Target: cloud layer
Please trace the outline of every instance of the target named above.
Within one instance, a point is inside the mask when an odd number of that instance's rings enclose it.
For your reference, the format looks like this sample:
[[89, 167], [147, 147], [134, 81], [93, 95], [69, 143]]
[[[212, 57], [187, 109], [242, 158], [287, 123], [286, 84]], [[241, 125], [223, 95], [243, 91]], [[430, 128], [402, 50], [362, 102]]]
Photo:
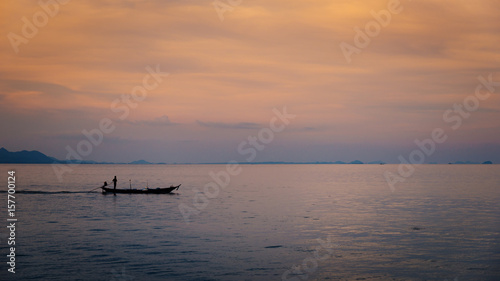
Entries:
[[[150, 157], [149, 161], [177, 162], [190, 161], [225, 161], [238, 157], [236, 146], [248, 136], [269, 123], [273, 108], [285, 106], [297, 116], [287, 131], [279, 135], [260, 157], [264, 160], [319, 161], [356, 159], [394, 161], [399, 153], [409, 152], [415, 138], [425, 138], [436, 127], [450, 128], [442, 117], [444, 112], [474, 92], [478, 83], [477, 76], [492, 73], [495, 81], [500, 81], [500, 4], [493, 0], [470, 1], [432, 0], [399, 2], [401, 13], [392, 14], [389, 25], [381, 27], [377, 35], [348, 62], [339, 46], [343, 42], [355, 46], [356, 27], [362, 29], [375, 20], [372, 14], [386, 9], [393, 0], [246, 1], [225, 12], [223, 22], [210, 1], [71, 1], [63, 5], [41, 7], [35, 1], [2, 1], [0, 54], [2, 62], [0, 69], [0, 142], [10, 149], [37, 149], [57, 157], [64, 157], [64, 147], [76, 143], [56, 136], [80, 135], [82, 130], [95, 128], [103, 117], [116, 121], [117, 128], [89, 159], [125, 161]], [[471, 147], [480, 152], [487, 148], [500, 162], [500, 99], [498, 90], [456, 131], [450, 131], [450, 138], [443, 146]], [[132, 109], [126, 120], [119, 120], [119, 115], [111, 110], [111, 103], [123, 95], [130, 95], [136, 86], [142, 85], [146, 66], [157, 66], [171, 74]], [[24, 17], [32, 24], [42, 12], [50, 11], [46, 25], [40, 26], [31, 38], [23, 37]], [[13, 48], [9, 34], [21, 36], [28, 42]], [[452, 160], [450, 154], [440, 155], [442, 161]], [[117, 152], [117, 147], [130, 151], [129, 155]], [[116, 139], [116, 148], [109, 149]]]

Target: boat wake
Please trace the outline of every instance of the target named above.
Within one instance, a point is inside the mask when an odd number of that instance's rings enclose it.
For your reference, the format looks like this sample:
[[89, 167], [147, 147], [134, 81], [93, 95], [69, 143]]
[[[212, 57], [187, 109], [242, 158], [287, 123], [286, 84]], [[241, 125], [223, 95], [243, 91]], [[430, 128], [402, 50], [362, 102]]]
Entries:
[[[97, 193], [101, 191], [40, 191], [22, 190], [16, 190], [15, 194], [65, 194], [84, 193]], [[7, 193], [7, 191], [3, 190], [4, 191], [0, 191], [0, 193]]]

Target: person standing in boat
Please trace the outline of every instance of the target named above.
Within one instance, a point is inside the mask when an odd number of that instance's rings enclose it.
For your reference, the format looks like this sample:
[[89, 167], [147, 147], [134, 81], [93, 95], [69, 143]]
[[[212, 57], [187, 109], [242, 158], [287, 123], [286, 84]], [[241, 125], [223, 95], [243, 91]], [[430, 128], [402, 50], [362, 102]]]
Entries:
[[114, 186], [115, 191], [116, 189], [117, 181], [117, 177], [115, 176], [113, 180], [112, 179]]

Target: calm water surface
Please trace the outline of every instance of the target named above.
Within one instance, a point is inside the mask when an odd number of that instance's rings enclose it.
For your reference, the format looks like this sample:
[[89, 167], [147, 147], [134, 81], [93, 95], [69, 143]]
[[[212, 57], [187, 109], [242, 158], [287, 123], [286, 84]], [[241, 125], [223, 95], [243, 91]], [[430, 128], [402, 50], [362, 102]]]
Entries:
[[[57, 180], [50, 165], [0, 165], [4, 184], [0, 198], [4, 224], [0, 233], [1, 280], [356, 280], [500, 280], [500, 165], [425, 165], [418, 167], [415, 174], [391, 192], [383, 176], [385, 170], [396, 172], [397, 165], [243, 165], [241, 174], [231, 177], [229, 185], [202, 198], [203, 187], [212, 181], [208, 173], [226, 170], [225, 165], [81, 165], [65, 175], [62, 183]], [[16, 197], [16, 274], [7, 273], [7, 183], [7, 170], [16, 170], [17, 191]], [[119, 188], [129, 188], [129, 178], [133, 188], [165, 186], [182, 183], [181, 188], [172, 195], [103, 195], [99, 192], [88, 192], [117, 175]], [[195, 202], [202, 210], [191, 214], [187, 223], [179, 209], [180, 205], [195, 209]]]

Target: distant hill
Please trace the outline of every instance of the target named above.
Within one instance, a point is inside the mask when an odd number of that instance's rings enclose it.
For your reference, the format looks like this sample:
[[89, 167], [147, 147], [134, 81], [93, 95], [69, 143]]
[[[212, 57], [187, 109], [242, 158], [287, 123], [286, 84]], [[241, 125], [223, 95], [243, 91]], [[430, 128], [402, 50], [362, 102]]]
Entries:
[[[50, 164], [54, 163], [73, 164], [124, 164], [126, 163], [101, 162], [91, 161], [83, 160], [85, 161], [73, 160], [70, 161], [66, 160], [59, 160], [53, 157], [48, 156], [38, 151], [30, 151], [22, 150], [24, 151], [11, 152], [6, 149], [2, 147], [0, 150], [0, 164]], [[126, 164], [154, 164], [143, 160], [137, 160]]]
[[[99, 162], [88, 160], [81, 161], [77, 160], [59, 160], [53, 157], [48, 156], [38, 151], [30, 151], [22, 150], [24, 151], [11, 152], [2, 147], [0, 150], [0, 164], [50, 164], [54, 163], [73, 164], [133, 164], [137, 165], [146, 164], [167, 164], [165, 163], [152, 163], [145, 160], [139, 160], [126, 163], [103, 162]], [[261, 164], [365, 164], [361, 161], [355, 160], [350, 162], [338, 161], [332, 162], [334, 161], [298, 162], [287, 162], [283, 161], [263, 162], [243, 162], [238, 164], [248, 164], [252, 165]], [[465, 161], [458, 161], [448, 164], [493, 164], [492, 161], [479, 162]], [[224, 162], [215, 162], [213, 163], [175, 163], [178, 164], [227, 164]], [[384, 161], [373, 161], [371, 162], [367, 162], [366, 164], [386, 164]], [[437, 164], [435, 161], [428, 164]]]
[[470, 164], [468, 165], [475, 164], [494, 164], [490, 161], [486, 161], [482, 163], [478, 162], [468, 161], [457, 161], [453, 163], [448, 163], [451, 164]]
[[35, 164], [47, 164], [51, 163], [58, 162], [58, 160], [52, 157], [50, 157], [38, 151], [26, 151], [26, 150], [15, 152], [10, 152], [2, 147], [0, 150], [0, 163], [12, 163]]
[[151, 163], [144, 160], [136, 160], [138, 161], [133, 161], [128, 164], [153, 164], [155, 163]]

